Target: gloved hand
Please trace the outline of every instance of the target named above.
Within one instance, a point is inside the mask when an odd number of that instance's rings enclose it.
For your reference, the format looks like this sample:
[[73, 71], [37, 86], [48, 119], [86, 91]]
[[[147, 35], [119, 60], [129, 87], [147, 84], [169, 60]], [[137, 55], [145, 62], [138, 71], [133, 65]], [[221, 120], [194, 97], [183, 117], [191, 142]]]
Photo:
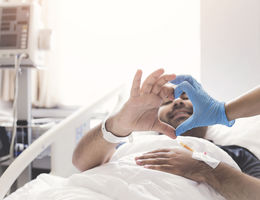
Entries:
[[187, 94], [193, 105], [193, 113], [191, 117], [190, 117], [177, 127], [176, 132], [177, 136], [193, 128], [198, 127], [206, 126], [216, 124], [221, 124], [231, 127], [235, 121], [228, 121], [225, 110], [224, 102], [219, 102], [211, 97], [204, 91], [202, 87], [192, 76], [188, 75], [180, 75], [170, 82], [178, 86], [175, 88], [174, 95], [176, 99], [184, 92]]

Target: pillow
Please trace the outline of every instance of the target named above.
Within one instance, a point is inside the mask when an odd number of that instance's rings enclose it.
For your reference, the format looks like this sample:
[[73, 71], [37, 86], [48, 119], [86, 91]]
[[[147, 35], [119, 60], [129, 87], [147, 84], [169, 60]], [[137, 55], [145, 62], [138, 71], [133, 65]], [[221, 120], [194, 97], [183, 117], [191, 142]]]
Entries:
[[256, 155], [259, 159], [260, 157], [260, 115], [254, 117], [237, 119], [233, 127], [227, 127], [222, 125], [218, 125], [210, 126], [207, 131], [206, 135], [206, 139], [208, 139], [213, 140], [216, 144], [225, 145], [238, 145], [246, 148]]

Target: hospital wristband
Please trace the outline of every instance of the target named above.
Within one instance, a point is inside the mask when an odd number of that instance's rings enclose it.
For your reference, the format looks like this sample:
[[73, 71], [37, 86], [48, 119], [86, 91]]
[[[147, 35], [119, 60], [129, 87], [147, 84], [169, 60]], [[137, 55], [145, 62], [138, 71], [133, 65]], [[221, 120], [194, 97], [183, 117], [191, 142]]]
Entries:
[[130, 141], [128, 142], [133, 142], [133, 138], [132, 134], [129, 135], [125, 137], [119, 137], [113, 134], [113, 133], [106, 130], [106, 126], [105, 126], [107, 119], [106, 119], [102, 122], [101, 129], [102, 135], [105, 140], [111, 143], [117, 143], [126, 142]]
[[219, 164], [221, 162], [201, 152], [193, 152], [192, 157], [193, 159], [197, 160], [202, 161], [208, 165], [212, 168], [215, 169]]

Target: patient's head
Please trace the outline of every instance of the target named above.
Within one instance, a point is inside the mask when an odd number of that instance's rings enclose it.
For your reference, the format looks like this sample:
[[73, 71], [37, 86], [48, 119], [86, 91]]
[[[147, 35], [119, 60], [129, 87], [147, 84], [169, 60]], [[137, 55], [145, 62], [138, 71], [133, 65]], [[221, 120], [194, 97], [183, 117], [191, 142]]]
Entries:
[[[184, 92], [180, 97], [172, 101], [173, 100], [165, 101], [161, 106], [159, 112], [159, 116], [160, 120], [169, 124], [175, 128], [191, 116], [193, 112], [193, 106], [187, 95]], [[206, 133], [207, 127], [198, 127], [184, 133], [183, 136], [187, 135], [190, 136], [199, 137], [203, 138], [204, 137]]]

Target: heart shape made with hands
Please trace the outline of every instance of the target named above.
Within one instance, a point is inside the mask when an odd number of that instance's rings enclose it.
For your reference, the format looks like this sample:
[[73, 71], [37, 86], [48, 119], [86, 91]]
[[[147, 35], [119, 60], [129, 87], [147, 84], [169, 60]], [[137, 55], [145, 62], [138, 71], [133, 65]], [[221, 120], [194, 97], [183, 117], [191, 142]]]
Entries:
[[164, 134], [172, 138], [176, 138], [175, 132], [175, 128], [166, 123], [159, 120], [158, 116], [158, 112], [161, 104], [166, 97], [173, 100], [173, 88], [164, 85], [175, 78], [177, 76], [174, 74], [164, 74], [164, 69], [158, 69], [150, 74], [144, 81], [141, 85], [142, 70], [137, 70], [131, 88], [130, 97], [119, 112], [115, 115], [114, 115], [110, 121], [108, 120], [106, 125], [108, 130], [114, 133], [118, 136], [126, 136], [130, 133], [134, 131], [156, 131]]
[[206, 91], [202, 88], [201, 84], [196, 81], [192, 76], [188, 75], [178, 75], [174, 80], [170, 81], [173, 84], [177, 85], [174, 91], [174, 97], [177, 98], [184, 92], [187, 94], [193, 105], [193, 114], [186, 120], [179, 125], [176, 129], [176, 136], [180, 135], [189, 130], [196, 127], [200, 127], [212, 125], [217, 124], [222, 124], [230, 127], [234, 124], [235, 120], [228, 121], [225, 111], [225, 102], [220, 102], [208, 95]]

